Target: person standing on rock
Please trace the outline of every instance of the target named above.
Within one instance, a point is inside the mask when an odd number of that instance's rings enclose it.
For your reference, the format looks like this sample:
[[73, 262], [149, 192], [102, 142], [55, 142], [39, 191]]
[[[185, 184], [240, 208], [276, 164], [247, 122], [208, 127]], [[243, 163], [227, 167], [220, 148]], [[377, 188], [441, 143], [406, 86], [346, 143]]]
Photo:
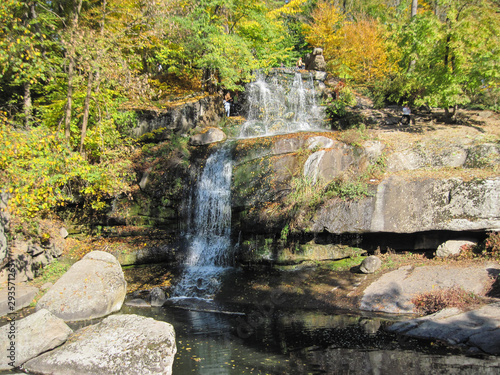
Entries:
[[296, 65], [297, 70], [303, 69], [304, 67], [304, 65], [301, 57], [300, 57], [297, 62]]
[[224, 107], [227, 118], [228, 117], [230, 116], [231, 104], [232, 99], [230, 94], [231, 93], [227, 92], [224, 98]]

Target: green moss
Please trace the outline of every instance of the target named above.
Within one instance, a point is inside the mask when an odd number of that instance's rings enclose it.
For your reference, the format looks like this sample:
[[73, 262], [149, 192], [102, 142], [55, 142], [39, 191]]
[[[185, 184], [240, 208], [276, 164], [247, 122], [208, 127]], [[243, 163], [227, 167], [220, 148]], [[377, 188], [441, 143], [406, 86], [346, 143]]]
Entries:
[[333, 271], [347, 271], [354, 267], [359, 266], [361, 263], [366, 257], [367, 256], [356, 255], [356, 256], [336, 261], [325, 263], [325, 266], [329, 269]]

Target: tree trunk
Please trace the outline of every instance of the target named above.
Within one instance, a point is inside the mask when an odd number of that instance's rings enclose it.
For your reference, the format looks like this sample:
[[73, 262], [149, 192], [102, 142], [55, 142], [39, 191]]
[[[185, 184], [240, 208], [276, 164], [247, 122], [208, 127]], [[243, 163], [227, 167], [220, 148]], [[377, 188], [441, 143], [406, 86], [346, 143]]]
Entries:
[[88, 77], [88, 80], [86, 96], [84, 106], [84, 111], [83, 116], [81, 133], [80, 150], [79, 149], [80, 154], [83, 154], [84, 148], [84, 142], [88, 125], [89, 111], [91, 95], [92, 95], [92, 90], [93, 74], [90, 70]]
[[31, 83], [27, 80], [24, 84], [24, 104], [25, 126], [28, 127], [30, 126], [32, 118], [32, 108], [31, 87]]
[[[412, 0], [411, 11], [411, 19], [413, 20], [414, 17], [416, 17], [418, 8], [418, 0]], [[408, 66], [407, 73], [408, 73], [412, 72], [415, 66], [416, 62], [416, 60], [414, 59], [410, 61]]]
[[418, 5], [418, 0], [412, 0], [411, 11], [411, 16], [412, 18], [416, 16], [417, 15]]
[[65, 139], [69, 142], [71, 134], [70, 126], [71, 126], [72, 101], [73, 84], [74, 66], [74, 58], [71, 51], [69, 52], [70, 56], [69, 57], [68, 72], [67, 83], [68, 81], [67, 96], [66, 108], [65, 121]]
[[71, 26], [70, 35], [70, 39], [68, 53], [69, 62], [68, 65], [68, 85], [67, 98], [65, 120], [65, 136], [67, 141], [69, 142], [71, 134], [71, 128], [70, 130], [71, 121], [72, 105], [73, 83], [74, 70], [75, 60], [75, 45], [74, 30], [78, 28], [79, 16], [81, 9], [83, 0], [75, 0], [73, 14], [73, 18]]

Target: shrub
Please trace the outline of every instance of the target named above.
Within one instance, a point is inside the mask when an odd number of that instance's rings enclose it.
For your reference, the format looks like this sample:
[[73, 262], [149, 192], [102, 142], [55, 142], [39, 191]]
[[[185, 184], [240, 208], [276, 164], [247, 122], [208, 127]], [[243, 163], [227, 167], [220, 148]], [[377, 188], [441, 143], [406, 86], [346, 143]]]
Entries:
[[23, 219], [42, 215], [70, 202], [75, 203], [82, 203], [93, 210], [99, 210], [107, 207], [106, 200], [121, 192], [128, 191], [129, 187], [128, 182], [132, 175], [129, 171], [130, 163], [120, 154], [120, 150], [114, 153], [110, 152], [103, 156], [99, 164], [91, 164], [79, 154], [70, 150], [63, 136], [43, 126], [36, 127], [27, 131], [20, 131], [0, 118], [0, 181], [3, 192], [10, 194], [9, 208], [13, 214]]
[[454, 286], [456, 287], [438, 289], [423, 293], [416, 296], [411, 301], [415, 306], [416, 312], [422, 315], [427, 315], [435, 313], [445, 308], [454, 307], [463, 309], [475, 305], [482, 303], [483, 299], [482, 297], [478, 296], [472, 292], [464, 290], [462, 287]]
[[500, 232], [490, 232], [485, 240], [481, 243], [477, 245], [473, 246], [464, 246], [458, 258], [463, 259], [479, 258], [480, 257], [496, 259], [500, 259]]

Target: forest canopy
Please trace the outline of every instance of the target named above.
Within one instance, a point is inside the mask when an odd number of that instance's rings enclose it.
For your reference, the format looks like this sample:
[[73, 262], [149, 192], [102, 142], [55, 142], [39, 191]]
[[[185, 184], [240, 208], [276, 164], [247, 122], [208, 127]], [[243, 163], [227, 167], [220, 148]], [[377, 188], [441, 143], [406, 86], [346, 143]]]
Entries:
[[126, 189], [127, 164], [123, 155], [130, 142], [127, 137], [137, 109], [160, 108], [168, 102], [187, 94], [239, 89], [251, 79], [255, 70], [283, 66], [292, 66], [315, 47], [323, 48], [329, 74], [345, 80], [348, 85], [367, 87], [378, 103], [406, 103], [444, 108], [451, 117], [459, 106], [471, 105], [497, 110], [500, 85], [500, 2], [496, 0], [345, 0], [341, 1], [307, 0], [195, 0], [2, 0], [0, 7], [0, 177], [4, 190], [15, 196], [13, 203], [23, 214], [33, 215], [65, 204], [76, 191], [95, 210], [103, 207], [102, 200]]

